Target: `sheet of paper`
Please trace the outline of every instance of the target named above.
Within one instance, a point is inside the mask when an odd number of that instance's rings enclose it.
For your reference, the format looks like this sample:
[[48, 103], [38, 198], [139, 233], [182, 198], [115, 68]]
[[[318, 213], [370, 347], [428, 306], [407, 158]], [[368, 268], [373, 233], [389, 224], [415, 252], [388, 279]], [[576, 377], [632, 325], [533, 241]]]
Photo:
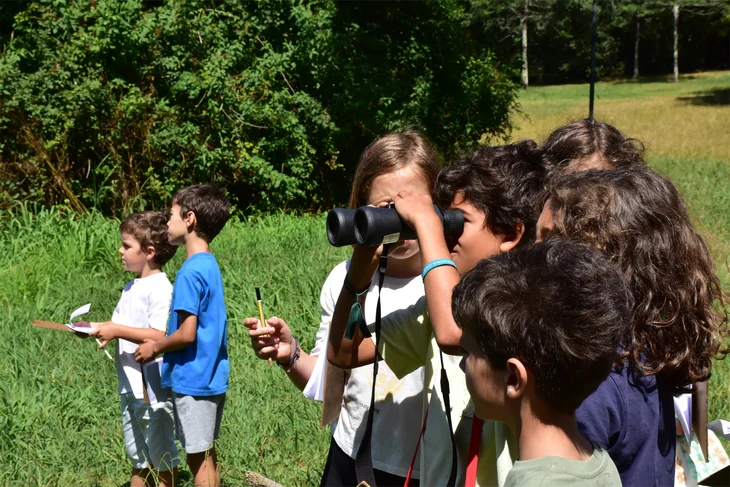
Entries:
[[167, 395], [168, 391], [161, 386], [161, 372], [163, 357], [158, 357], [158, 358], [142, 365], [143, 372], [146, 383], [148, 396], [150, 404], [155, 404], [166, 401], [168, 399]]
[[87, 334], [91, 334], [90, 333], [92, 329], [90, 326], [78, 326], [73, 324], [73, 319], [84, 314], [88, 313], [90, 309], [91, 303], [89, 303], [80, 307], [73, 311], [69, 319], [69, 323], [65, 325], [73, 331]]

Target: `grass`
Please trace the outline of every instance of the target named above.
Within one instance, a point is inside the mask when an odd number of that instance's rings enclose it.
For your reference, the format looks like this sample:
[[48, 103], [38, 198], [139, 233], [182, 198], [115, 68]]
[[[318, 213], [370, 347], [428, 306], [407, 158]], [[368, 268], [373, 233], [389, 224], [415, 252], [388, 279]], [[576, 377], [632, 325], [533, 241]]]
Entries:
[[[122, 443], [115, 369], [91, 341], [28, 325], [34, 319], [65, 321], [72, 309], [91, 301], [90, 320], [109, 319], [125, 282], [132, 277], [121, 269], [118, 254], [118, 223], [95, 214], [79, 219], [60, 210], [35, 210], [0, 216], [0, 445], [0, 482], [4, 485], [84, 485], [119, 486], [128, 481], [129, 474]], [[304, 399], [279, 369], [255, 358], [240, 322], [246, 316], [256, 316], [254, 286], [261, 286], [267, 313], [285, 317], [307, 350], [311, 348], [319, 320], [319, 289], [330, 269], [346, 257], [347, 251], [326, 246], [323, 217], [279, 214], [248, 221], [230, 223], [212, 245], [223, 272], [229, 317], [231, 377], [219, 448], [225, 485], [245, 485], [244, 472], [253, 469], [288, 486], [318, 484], [328, 447], [329, 432], [319, 428], [319, 406]], [[610, 122], [646, 144], [649, 163], [678, 184], [711, 245], [725, 286], [730, 288], [726, 263], [730, 244], [730, 106], [724, 97], [730, 88], [730, 72], [702, 74], [682, 79], [679, 84], [653, 81], [638, 83], [598, 83], [596, 117]], [[522, 114], [513, 119], [518, 128], [513, 137], [542, 139], [556, 126], [587, 114], [587, 84], [533, 88], [522, 93]], [[710, 385], [710, 417], [730, 418], [728, 402], [730, 371], [725, 363], [718, 363]], [[166, 268], [172, 277], [184, 259], [181, 251]], [[182, 483], [189, 484], [189, 474]]]

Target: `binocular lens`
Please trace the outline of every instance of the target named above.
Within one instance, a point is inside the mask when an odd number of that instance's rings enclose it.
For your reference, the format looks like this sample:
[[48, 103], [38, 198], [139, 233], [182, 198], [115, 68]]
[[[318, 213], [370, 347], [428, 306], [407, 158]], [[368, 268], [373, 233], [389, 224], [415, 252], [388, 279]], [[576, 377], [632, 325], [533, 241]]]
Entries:
[[358, 243], [355, 234], [354, 219], [356, 210], [340, 208], [329, 211], [326, 222], [327, 228], [327, 234], [329, 242], [332, 246], [339, 247]]

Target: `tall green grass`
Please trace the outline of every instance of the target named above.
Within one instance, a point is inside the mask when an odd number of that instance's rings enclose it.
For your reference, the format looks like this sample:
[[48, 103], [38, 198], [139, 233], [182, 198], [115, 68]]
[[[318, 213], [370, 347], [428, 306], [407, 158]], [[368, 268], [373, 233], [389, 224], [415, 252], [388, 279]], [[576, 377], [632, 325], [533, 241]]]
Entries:
[[[118, 223], [95, 214], [79, 219], [58, 209], [22, 213], [0, 219], [0, 452], [0, 485], [120, 485], [128, 480], [129, 470], [123, 448], [115, 368], [91, 340], [80, 340], [73, 335], [29, 326], [33, 318], [65, 322], [73, 308], [91, 301], [90, 321], [109, 320], [125, 282], [134, 276], [122, 270], [117, 249], [119, 245]], [[256, 470], [287, 485], [318, 485], [327, 451], [330, 433], [319, 428], [319, 405], [306, 400], [286, 378], [283, 371], [255, 358], [241, 322], [246, 316], [257, 316], [254, 287], [261, 286], [267, 315], [275, 314], [287, 320], [307, 350], [312, 347], [319, 320], [319, 291], [329, 271], [346, 256], [346, 251], [328, 248], [323, 230], [324, 221], [321, 217], [276, 215], [241, 223], [232, 221], [211, 245], [219, 261], [224, 280], [229, 319], [229, 349], [232, 373], [219, 446], [223, 478], [227, 485], [243, 485], [245, 470]], [[166, 269], [171, 279], [185, 258], [181, 249]]]

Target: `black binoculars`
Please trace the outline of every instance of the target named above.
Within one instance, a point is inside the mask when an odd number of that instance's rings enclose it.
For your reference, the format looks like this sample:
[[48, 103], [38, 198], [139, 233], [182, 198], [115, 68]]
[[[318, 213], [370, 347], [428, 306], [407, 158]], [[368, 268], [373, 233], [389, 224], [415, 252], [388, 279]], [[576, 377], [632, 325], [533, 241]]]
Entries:
[[[417, 238], [416, 232], [405, 223], [392, 205], [386, 207], [378, 207], [364, 206], [355, 210], [342, 208], [330, 210], [327, 217], [327, 236], [331, 245], [337, 247], [356, 244], [372, 247], [395, 242]], [[463, 213], [459, 210], [442, 210], [434, 205], [434, 209], [442, 223], [445, 236], [458, 237], [463, 233], [464, 220]]]

